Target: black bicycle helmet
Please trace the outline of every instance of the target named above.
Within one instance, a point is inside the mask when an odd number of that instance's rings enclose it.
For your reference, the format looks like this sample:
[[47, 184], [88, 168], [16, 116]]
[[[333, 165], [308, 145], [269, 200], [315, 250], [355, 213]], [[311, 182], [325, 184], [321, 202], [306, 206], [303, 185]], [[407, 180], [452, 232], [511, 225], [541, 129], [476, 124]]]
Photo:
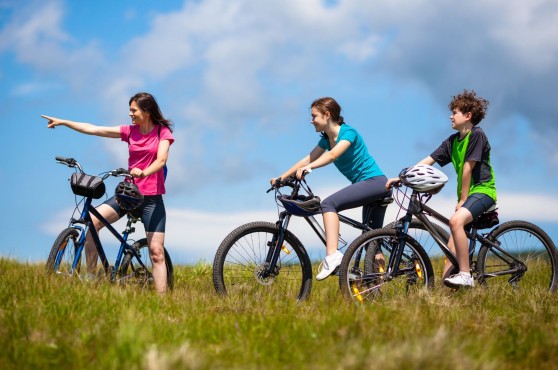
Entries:
[[131, 182], [123, 181], [118, 184], [115, 190], [115, 199], [120, 208], [124, 210], [129, 211], [133, 210], [139, 207], [143, 202], [144, 198], [135, 184]]
[[283, 195], [278, 198], [281, 202], [287, 211], [295, 215], [302, 216], [307, 216], [316, 214], [321, 212], [321, 205], [320, 207], [321, 199], [317, 196], [310, 196], [303, 199], [290, 199], [287, 195]]

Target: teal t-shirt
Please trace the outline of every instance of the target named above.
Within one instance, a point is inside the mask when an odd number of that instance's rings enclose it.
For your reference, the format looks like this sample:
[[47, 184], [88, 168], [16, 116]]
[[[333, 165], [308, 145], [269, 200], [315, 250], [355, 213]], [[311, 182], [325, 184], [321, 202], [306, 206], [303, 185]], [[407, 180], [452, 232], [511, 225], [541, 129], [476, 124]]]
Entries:
[[[342, 140], [349, 141], [351, 144], [347, 150], [338, 158], [333, 163], [338, 169], [347, 179], [353, 183], [384, 175], [374, 159], [369, 153], [367, 147], [359, 133], [353, 128], [346, 124], [341, 124], [340, 131], [336, 143], [338, 143]], [[331, 150], [329, 139], [326, 137], [322, 137], [317, 145], [326, 150]]]

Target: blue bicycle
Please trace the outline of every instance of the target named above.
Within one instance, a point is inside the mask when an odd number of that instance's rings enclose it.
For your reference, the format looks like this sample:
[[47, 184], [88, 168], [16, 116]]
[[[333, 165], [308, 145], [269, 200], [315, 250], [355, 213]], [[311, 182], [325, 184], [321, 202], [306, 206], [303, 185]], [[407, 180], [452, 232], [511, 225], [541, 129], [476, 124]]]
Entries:
[[[134, 284], [144, 287], [149, 287], [153, 285], [152, 265], [149, 255], [148, 243], [146, 238], [135, 241], [127, 239], [135, 230], [133, 224], [139, 220], [128, 212], [126, 226], [121, 235], [92, 205], [93, 199], [100, 199], [105, 193], [105, 187], [104, 180], [111, 176], [132, 178], [129, 171], [122, 168], [109, 171], [100, 176], [93, 176], [85, 174], [80, 164], [73, 158], [56, 157], [56, 162], [77, 170], [70, 179], [72, 190], [76, 196], [76, 207], [67, 227], [57, 237], [51, 249], [46, 265], [47, 273], [68, 276], [81, 276], [82, 270], [86, 268], [83, 263], [82, 255], [85, 247], [86, 235], [90, 232], [102, 265], [101, 275], [116, 283]], [[115, 238], [119, 241], [120, 245], [114, 265], [110, 265], [107, 258], [98, 234], [93, 224], [91, 214], [98, 218]], [[167, 272], [167, 289], [173, 289], [173, 267], [171, 259], [165, 248], [164, 255]], [[76, 213], [80, 216], [75, 218]]]

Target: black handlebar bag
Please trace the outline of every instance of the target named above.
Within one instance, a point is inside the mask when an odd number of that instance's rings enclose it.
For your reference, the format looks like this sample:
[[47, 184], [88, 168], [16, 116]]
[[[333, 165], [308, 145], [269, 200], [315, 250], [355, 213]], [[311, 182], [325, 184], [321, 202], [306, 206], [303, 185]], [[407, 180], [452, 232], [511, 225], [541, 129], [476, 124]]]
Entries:
[[88, 175], [81, 173], [73, 173], [70, 179], [71, 187], [74, 194], [86, 197], [90, 197], [94, 199], [99, 199], [104, 195], [106, 190], [105, 185], [101, 177]]

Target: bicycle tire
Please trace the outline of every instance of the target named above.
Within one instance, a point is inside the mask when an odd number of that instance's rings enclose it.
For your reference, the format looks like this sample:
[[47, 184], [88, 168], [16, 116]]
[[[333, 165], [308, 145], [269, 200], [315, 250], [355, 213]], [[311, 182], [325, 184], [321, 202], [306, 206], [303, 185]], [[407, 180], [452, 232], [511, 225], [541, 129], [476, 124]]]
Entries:
[[[407, 234], [417, 241], [423, 248], [429, 257], [436, 276], [442, 276], [442, 274], [445, 262], [445, 256], [439, 246], [423, 224], [417, 219], [413, 217], [408, 229]], [[450, 232], [439, 224], [432, 221], [433, 228], [440, 234], [447, 246], [450, 236]], [[396, 229], [395, 228], [398, 221], [395, 221], [383, 227]], [[459, 268], [453, 268], [445, 275], [448, 275], [459, 272]]]
[[519, 259], [528, 269], [522, 273], [494, 276], [490, 276], [514, 267], [497, 255], [492, 247], [483, 244], [478, 254], [477, 267], [481, 284], [495, 284], [505, 282], [517, 287], [521, 280], [522, 286], [533, 287], [539, 285], [546, 286], [552, 293], [558, 289], [558, 253], [554, 244], [548, 235], [541, 228], [529, 222], [517, 220], [503, 223], [489, 232], [488, 239], [500, 242], [500, 248]]
[[232, 231], [221, 243], [215, 255], [213, 266], [213, 281], [217, 294], [234, 297], [248, 295], [256, 296], [269, 295], [280, 299], [293, 297], [300, 301], [306, 299], [310, 293], [312, 281], [312, 268], [310, 259], [304, 247], [297, 237], [289, 231], [285, 231], [282, 251], [273, 276], [264, 277], [260, 274], [267, 266], [266, 258], [273, 238], [277, 236], [277, 228], [275, 224], [261, 221], [249, 223], [241, 226]]
[[[419, 243], [408, 235], [399, 268], [398, 274], [387, 280], [385, 278], [386, 270], [385, 266], [388, 262], [394, 247], [398, 245], [399, 241], [396, 229], [384, 228], [366, 232], [353, 241], [345, 253], [339, 269], [339, 283], [341, 292], [346, 299], [359, 303], [383, 299], [388, 299], [422, 289], [432, 289], [434, 285], [434, 275], [432, 266], [427, 254]], [[374, 257], [375, 263], [370, 264], [371, 256]], [[376, 258], [379, 254], [383, 258]]]
[[[152, 273], [153, 267], [149, 253], [149, 246], [146, 237], [135, 242], [132, 246], [141, 258], [141, 260], [146, 268], [143, 268], [139, 262], [131, 253], [125, 254], [120, 267], [116, 275], [116, 282], [121, 284], [136, 285], [144, 288], [148, 287], [150, 288], [154, 286], [153, 276]], [[173, 265], [168, 251], [164, 247], [164, 256], [167, 273], [167, 286], [168, 290], [172, 290], [174, 286], [174, 276]]]
[[74, 228], [66, 228], [57, 236], [49, 254], [46, 264], [46, 271], [50, 274], [71, 275], [72, 273], [79, 274], [81, 269], [81, 253], [78, 257], [78, 262], [74, 271], [70, 270], [76, 258], [76, 254], [79, 248], [77, 244], [77, 241], [79, 237], [79, 232]]

